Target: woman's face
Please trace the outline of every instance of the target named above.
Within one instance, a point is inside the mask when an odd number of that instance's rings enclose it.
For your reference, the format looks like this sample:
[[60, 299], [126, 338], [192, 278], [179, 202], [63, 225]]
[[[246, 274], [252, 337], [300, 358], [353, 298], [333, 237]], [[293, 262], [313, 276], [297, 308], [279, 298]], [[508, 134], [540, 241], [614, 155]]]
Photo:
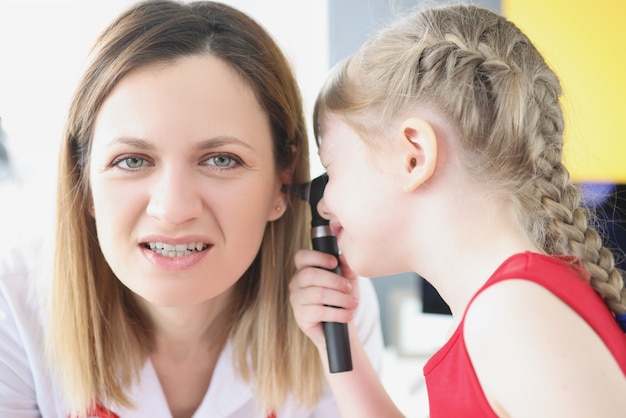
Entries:
[[93, 209], [101, 250], [116, 276], [130, 289], [150, 302], [162, 305], [191, 304], [209, 300], [230, 288], [251, 264], [259, 249], [266, 223], [281, 217], [285, 206], [280, 190], [279, 176], [275, 169], [269, 120], [250, 87], [226, 64], [215, 56], [188, 56], [169, 63], [152, 65], [135, 70], [124, 77], [105, 100], [95, 121], [89, 177], [93, 200]]

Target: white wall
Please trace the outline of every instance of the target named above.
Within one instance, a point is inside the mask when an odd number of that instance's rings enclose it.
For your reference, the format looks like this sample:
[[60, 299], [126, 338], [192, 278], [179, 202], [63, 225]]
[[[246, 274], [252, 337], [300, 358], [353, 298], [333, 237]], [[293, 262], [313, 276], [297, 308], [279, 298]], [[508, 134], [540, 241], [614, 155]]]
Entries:
[[[98, 34], [119, 12], [136, 1], [130, 0], [0, 0], [0, 115], [2, 126], [8, 137], [8, 144], [15, 170], [16, 182], [0, 184], [0, 238], [22, 233], [21, 227], [36, 231], [40, 217], [51, 216], [58, 145], [71, 95], [83, 69], [88, 51]], [[327, 72], [327, 1], [296, 2], [288, 0], [224, 0], [230, 4], [251, 15], [271, 33], [291, 61], [302, 90], [309, 123], [313, 102], [318, 89]], [[314, 174], [322, 171], [312, 142], [312, 170]]]

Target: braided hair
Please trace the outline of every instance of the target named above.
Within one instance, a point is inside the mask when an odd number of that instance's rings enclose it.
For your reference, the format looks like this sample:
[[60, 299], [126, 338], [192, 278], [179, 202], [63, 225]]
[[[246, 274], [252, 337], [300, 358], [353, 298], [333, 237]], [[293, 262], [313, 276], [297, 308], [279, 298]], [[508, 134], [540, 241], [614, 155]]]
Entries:
[[407, 107], [421, 104], [438, 109], [454, 127], [465, 157], [462, 163], [472, 176], [491, 187], [492, 192], [511, 200], [520, 220], [537, 246], [547, 254], [575, 256], [590, 276], [590, 283], [626, 330], [626, 293], [622, 273], [616, 268], [613, 253], [603, 245], [600, 235], [590, 224], [590, 213], [581, 203], [581, 195], [577, 186], [570, 181], [569, 173], [563, 162], [563, 142], [564, 120], [560, 102], [561, 86], [558, 78], [526, 35], [504, 17], [483, 8], [459, 5], [425, 10], [406, 15], [371, 38], [360, 51], [343, 62], [321, 92], [316, 105], [316, 121], [325, 110], [340, 114], [369, 141], [381, 141], [383, 129], [393, 116]]

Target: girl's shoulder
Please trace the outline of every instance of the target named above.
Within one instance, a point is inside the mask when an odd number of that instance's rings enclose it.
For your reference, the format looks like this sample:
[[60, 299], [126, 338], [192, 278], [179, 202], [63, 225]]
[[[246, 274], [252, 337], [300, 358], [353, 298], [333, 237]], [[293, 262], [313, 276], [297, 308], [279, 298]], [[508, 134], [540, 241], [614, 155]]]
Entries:
[[[604, 398], [607, 391], [595, 394], [594, 383], [598, 378], [609, 386], [613, 383], [626, 389], [622, 360], [616, 352], [626, 353], [626, 339], [602, 301], [584, 279], [570, 261], [543, 255], [523, 254], [512, 259], [513, 266], [504, 263], [498, 278], [494, 279], [476, 296], [466, 313], [463, 332], [468, 354], [488, 399], [497, 399], [497, 404], [508, 405], [508, 413], [513, 415], [528, 407], [526, 399], [535, 399], [538, 410], [522, 412], [531, 415], [552, 410], [563, 412], [567, 406], [560, 403], [559, 399], [575, 399], [586, 397], [585, 392]], [[589, 405], [569, 402], [577, 408], [571, 413], [584, 413]], [[555, 388], [566, 388], [556, 397]], [[620, 344], [621, 348], [616, 350], [614, 344]], [[611, 404], [611, 398], [607, 396], [607, 404]], [[601, 369], [603, 376], [597, 374]]]
[[534, 344], [540, 346], [543, 342], [554, 343], [554, 338], [548, 338], [547, 334], [558, 335], [572, 329], [585, 329], [598, 339], [606, 340], [606, 335], [618, 334], [626, 344], [626, 338], [602, 299], [588, 283], [586, 275], [579, 265], [571, 258], [550, 256], [532, 253], [520, 253], [505, 261], [473, 298], [466, 311], [464, 330], [465, 335], [479, 334], [485, 336], [492, 335], [496, 338], [504, 337], [539, 338]]

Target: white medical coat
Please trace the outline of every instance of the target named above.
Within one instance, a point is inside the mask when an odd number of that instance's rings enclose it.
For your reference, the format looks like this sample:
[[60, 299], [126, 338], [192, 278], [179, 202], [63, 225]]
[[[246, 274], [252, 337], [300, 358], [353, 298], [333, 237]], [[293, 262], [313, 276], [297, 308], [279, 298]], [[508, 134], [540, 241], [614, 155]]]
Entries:
[[[28, 252], [18, 251], [2, 255], [0, 262], [0, 418], [64, 418], [68, 416], [60, 398], [56, 379], [49, 370], [44, 359], [43, 342], [45, 299], [41, 294], [49, 275], [41, 274], [43, 270], [30, 261], [38, 258], [36, 247], [30, 247]], [[208, 390], [193, 418], [265, 418], [257, 411], [253, 385], [238, 378], [232, 367], [232, 345], [228, 342], [219, 358]], [[129, 395], [136, 409], [108, 408], [122, 418], [171, 418], [167, 403], [157, 376], [151, 362], [147, 361], [141, 372], [139, 383], [130, 388]], [[355, 318], [356, 328], [374, 365], [380, 370], [384, 348], [380, 326], [378, 301], [372, 285], [369, 279], [360, 279], [360, 305]], [[301, 410], [293, 400], [289, 400], [276, 414], [276, 418], [326, 418], [339, 417], [339, 413], [330, 389], [325, 385], [324, 396], [313, 410]]]

